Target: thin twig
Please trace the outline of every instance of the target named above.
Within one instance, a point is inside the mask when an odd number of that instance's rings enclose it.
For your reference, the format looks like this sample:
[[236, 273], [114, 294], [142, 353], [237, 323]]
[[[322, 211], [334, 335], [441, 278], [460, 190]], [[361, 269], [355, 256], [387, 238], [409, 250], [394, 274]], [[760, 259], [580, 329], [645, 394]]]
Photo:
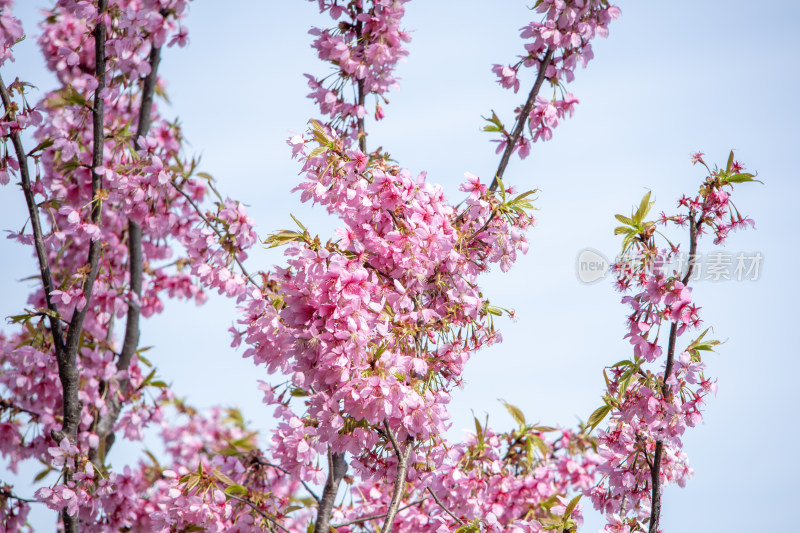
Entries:
[[33, 417], [39, 418], [43, 415], [38, 412], [18, 406], [10, 401], [0, 398], [0, 408], [9, 409], [13, 411], [25, 413]]
[[[336, 528], [340, 528], [361, 523], [369, 521], [386, 517], [386, 513], [372, 515], [356, 519], [352, 521], [344, 523], [332, 525], [332, 527]], [[422, 498], [407, 504], [403, 506], [398, 509], [398, 513], [406, 509], [422, 503], [427, 500], [426, 498]]]
[[[274, 468], [288, 475], [292, 475], [289, 471], [279, 465], [268, 462], [263, 459], [259, 457], [255, 457], [256, 462], [261, 465], [269, 467]], [[313, 499], [318, 503], [320, 503], [320, 498], [310, 487], [306, 482], [301, 479], [299, 479], [300, 482]]]
[[498, 185], [510, 160], [510, 158], [523, 131], [529, 115], [534, 106], [536, 98], [545, 79], [546, 71], [550, 64], [554, 53], [552, 49], [548, 49], [540, 65], [536, 80], [522, 109], [512, 133], [507, 140], [507, 144], [489, 190], [494, 191]]
[[235, 495], [226, 493], [226, 496], [230, 498], [238, 501], [247, 505], [263, 517], [270, 521], [273, 524], [286, 533], [290, 533], [290, 531], [279, 523], [276, 518], [272, 516], [260, 509], [254, 504], [248, 500], [239, 497]]
[[[194, 200], [173, 181], [171, 182], [173, 187], [189, 202], [206, 225], [211, 228], [220, 239], [225, 238], [219, 229], [215, 225], [211, 223]], [[231, 254], [232, 257], [241, 270], [246, 279], [256, 287], [260, 286], [255, 282], [241, 262], [236, 254]]]
[[432, 490], [429, 486], [427, 490], [433, 498], [436, 503], [451, 517], [456, 520], [459, 525], [463, 525], [465, 522], [459, 518], [445, 506]]
[[[366, 142], [365, 121], [363, 116], [357, 118], [357, 137], [360, 151], [364, 154], [366, 154]], [[357, 105], [363, 108], [365, 103], [365, 86], [363, 78], [362, 79], [357, 80], [357, 94], [358, 100]], [[355, 27], [356, 31], [357, 41], [360, 42], [362, 38], [363, 28], [363, 21], [358, 20]], [[358, 10], [360, 14], [362, 10]]]

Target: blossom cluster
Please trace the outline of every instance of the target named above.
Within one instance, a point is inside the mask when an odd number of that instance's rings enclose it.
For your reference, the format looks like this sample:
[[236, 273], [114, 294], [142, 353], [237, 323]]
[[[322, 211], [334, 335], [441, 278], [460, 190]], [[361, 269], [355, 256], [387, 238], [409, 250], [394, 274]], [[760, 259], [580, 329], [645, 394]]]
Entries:
[[[526, 52], [514, 65], [495, 64], [492, 68], [501, 87], [519, 91], [521, 68], [532, 69], [540, 83], [547, 80], [553, 89], [553, 96], [546, 96], [532, 93], [532, 107], [522, 106], [516, 110], [516, 122], [525, 121], [528, 133], [520, 135], [513, 148], [523, 160], [530, 154], [532, 144], [540, 139], [546, 141], [552, 139], [552, 131], [567, 115], [572, 116], [578, 99], [563, 87], [574, 80], [574, 69], [580, 64], [584, 69], [594, 56], [591, 43], [596, 36], [607, 37], [609, 23], [620, 16], [620, 9], [605, 0], [570, 1], [564, 0], [541, 0], [536, 3], [535, 10], [543, 15], [542, 20], [532, 22], [520, 29], [521, 37], [528, 41], [524, 46]], [[487, 131], [503, 133], [503, 137], [496, 140], [498, 153], [504, 151], [512, 137], [497, 119], [492, 126], [487, 126]]]
[[[731, 230], [753, 224], [752, 220], [741, 215], [730, 201], [729, 188], [738, 183], [753, 181], [753, 175], [746, 173], [731, 153], [726, 169], [705, 167], [709, 173], [696, 196], [680, 198], [677, 206], [689, 212], [668, 216], [662, 212], [655, 222], [644, 221], [652, 205], [649, 193], [630, 217], [616, 216], [624, 224], [615, 232], [624, 235], [623, 252], [629, 258], [614, 265], [618, 290], [634, 292], [621, 300], [631, 308], [626, 336], [633, 348], [633, 358], [616, 363], [606, 374], [607, 390], [604, 406], [597, 410], [590, 420], [595, 426], [610, 412], [610, 420], [598, 439], [602, 461], [598, 469], [604, 480], [590, 492], [595, 507], [607, 514], [607, 533], [626, 533], [643, 530], [652, 518], [653, 499], [660, 496], [661, 487], [671, 482], [683, 486], [692, 474], [681, 438], [686, 430], [703, 422], [702, 409], [709, 393], [716, 393], [716, 380], [706, 376], [702, 354], [720, 343], [706, 338], [707, 329], [680, 351], [676, 347], [680, 337], [700, 326], [699, 307], [693, 302], [690, 281], [698, 237], [708, 232], [715, 234], [715, 244], [723, 242]], [[656, 240], [658, 226], [688, 226], [690, 235], [690, 260], [687, 271], [668, 270], [668, 266], [681, 251], [678, 244], [659, 249]], [[659, 373], [652, 366], [664, 363], [664, 373]], [[668, 334], [666, 353], [660, 342]], [[695, 154], [694, 161], [702, 163], [702, 154]], [[660, 486], [652, 486], [656, 475]]]
[[283, 467], [298, 472], [310, 481], [319, 481], [320, 472], [314, 467], [316, 454], [329, 447], [336, 452], [351, 452], [355, 457], [354, 466], [364, 472], [389, 466], [373, 449], [389, 444], [377, 429], [385, 423], [401, 442], [408, 439], [437, 445], [446, 426], [449, 392], [457, 384], [470, 353], [499, 339], [491, 323], [490, 307], [478, 288], [477, 276], [498, 262], [505, 270], [527, 246], [523, 231], [533, 223], [518, 196], [501, 199], [472, 175], [461, 189], [471, 193], [460, 212], [447, 203], [441, 188], [428, 183], [424, 174], [414, 177], [407, 170], [370, 158], [356, 149], [345, 149], [343, 140], [329, 135], [316, 123], [313, 134], [324, 150], [297, 151], [304, 161], [304, 181], [297, 187], [303, 200], [321, 204], [343, 221], [336, 241], [321, 242], [307, 232], [278, 232], [266, 241], [275, 244], [290, 243], [286, 253], [288, 266], [271, 273], [269, 292], [254, 291], [243, 321], [247, 357], [291, 378], [292, 393], [305, 399], [306, 415], [294, 415], [270, 388], [270, 400], [281, 404], [282, 422], [272, 443]]
[[[26, 84], [18, 80], [7, 85], [9, 99], [0, 126], [4, 146], [0, 180], [5, 185], [35, 163], [37, 172], [28, 185], [43, 216], [42, 242], [54, 289], [46, 295], [41, 286], [29, 296], [29, 309], [14, 318], [17, 330], [0, 336], [0, 429], [0, 454], [14, 472], [20, 461], [35, 458], [50, 466], [46, 472], [62, 472], [54, 484], [40, 488], [35, 496], [54, 510], [64, 511], [100, 531], [143, 523], [142, 499], [154, 481], [145, 469], [106, 470], [105, 457], [116, 437], [141, 441], [145, 428], [164, 421], [164, 404], [171, 399], [164, 382], [158, 379], [134, 344], [129, 360], [123, 362], [117, 324], [130, 319], [131, 312], [146, 317], [162, 312], [165, 298], [205, 300], [206, 291], [214, 289], [232, 297], [242, 297], [247, 280], [238, 266], [256, 240], [251, 221], [238, 202], [219, 199], [214, 208], [206, 208], [211, 177], [194, 171], [196, 164], [182, 155], [182, 135], [178, 125], [160, 116], [155, 104], [147, 117], [141, 113], [145, 99], [164, 92], [164, 82], [153, 75], [150, 95], [143, 88], [163, 47], [186, 44], [186, 0], [111, 0], [101, 14], [97, 3], [63, 0], [45, 15], [38, 42], [48, 67], [56, 76], [59, 86], [33, 106], [26, 98]], [[46, 321], [48, 315], [68, 325], [79, 312], [86, 312], [74, 366], [80, 380], [77, 440], [55, 439], [62, 427], [62, 384], [56, 359], [56, 344]], [[21, 37], [21, 24], [11, 17], [10, 2], [4, 2], [0, 18], [4, 59], [11, 57], [10, 47]], [[93, 102], [100, 98], [104, 101], [102, 164], [93, 168]], [[106, 27], [105, 72], [97, 73], [94, 42], [96, 26], [102, 22]], [[87, 260], [93, 241], [103, 243], [91, 292], [84, 292], [85, 280], [92, 274]], [[32, 134], [38, 145], [20, 161], [14, 148], [21, 133]], [[28, 502], [7, 497], [1, 511], [24, 516]], [[25, 245], [33, 246], [35, 238], [29, 226], [10, 236]], [[102, 187], [93, 199], [92, 173], [102, 176]], [[140, 232], [139, 257], [134, 257], [133, 231]], [[134, 290], [134, 262], [140, 267], [140, 289]], [[9, 517], [7, 526], [10, 532], [22, 527]], [[93, 217], [95, 203], [102, 203], [100, 218]]]
[[[384, 95], [398, 84], [393, 72], [397, 63], [408, 56], [403, 44], [410, 42], [410, 34], [399, 27], [405, 11], [404, 4], [409, 0], [380, 0], [349, 2], [344, 6], [337, 0], [310, 0], [319, 2], [320, 11], [328, 13], [333, 20], [340, 21], [336, 27], [327, 29], [313, 28], [310, 33], [316, 37], [312, 45], [320, 59], [332, 64], [334, 72], [321, 79], [306, 73], [308, 84], [312, 91], [308, 96], [317, 103], [322, 114], [330, 117], [333, 126], [341, 135], [356, 139], [363, 134], [363, 120], [367, 116], [366, 95], [374, 94], [376, 99], [374, 116], [377, 121], [386, 116], [380, 102], [389, 103]], [[357, 89], [355, 98], [350, 98], [353, 86]]]
[[[465, 442], [452, 445], [445, 451], [441, 466], [422, 473], [412, 484], [404, 500], [395, 529], [402, 532], [451, 532], [462, 526], [474, 527], [474, 531], [530, 533], [557, 526], [570, 530], [583, 522], [579, 495], [594, 484], [595, 468], [600, 458], [593, 452], [594, 440], [581, 432], [525, 424], [523, 418], [519, 429], [501, 433], [484, 426], [476, 420], [476, 433], [467, 435]], [[381, 484], [361, 482], [355, 490], [355, 502], [335, 512], [334, 516], [338, 531], [349, 532], [369, 530], [372, 523], [359, 523], [359, 518], [366, 516], [379, 516], [387, 511], [391, 494]]]

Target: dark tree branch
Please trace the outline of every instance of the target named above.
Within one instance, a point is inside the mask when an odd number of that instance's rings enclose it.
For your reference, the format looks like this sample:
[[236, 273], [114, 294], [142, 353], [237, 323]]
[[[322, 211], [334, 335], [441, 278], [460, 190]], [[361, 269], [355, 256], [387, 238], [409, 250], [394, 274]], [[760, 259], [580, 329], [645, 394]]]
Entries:
[[[33, 232], [34, 244], [40, 271], [46, 305], [52, 313], [48, 318], [58, 361], [64, 351], [63, 331], [59, 319], [60, 315], [57, 306], [51, 299], [51, 292], [55, 290], [46, 251], [39, 212], [32, 190], [27, 160], [27, 155], [24, 150], [19, 133], [15, 131], [10, 134], [20, 168], [21, 185], [26, 202]], [[0, 94], [6, 113], [13, 113], [10, 93], [0, 76]]]
[[[284, 473], [284, 474], [291, 475], [289, 471], [279, 465], [271, 463], [266, 461], [260, 457], [255, 457], [255, 461], [260, 465], [269, 467], [274, 468]], [[318, 503], [320, 503], [320, 498], [310, 487], [306, 482], [301, 479], [299, 480], [303, 486], [312, 498]]]
[[[221, 231], [205, 216], [200, 208], [195, 201], [172, 180], [172, 184], [176, 191], [180, 193], [194, 209], [203, 221], [221, 240], [224, 236]], [[235, 253], [230, 255], [234, 261], [239, 267], [242, 273], [248, 281], [258, 288], [259, 286], [250, 275]]]
[[[657, 533], [659, 524], [662, 503], [661, 498], [660, 471], [663, 454], [663, 441], [657, 439], [652, 463], [650, 463], [651, 483], [651, 509], [648, 533]], [[662, 397], [667, 398], [669, 394], [669, 387], [667, 382], [671, 375], [674, 363], [674, 355], [677, 337], [677, 323], [672, 323], [670, 327], [666, 362], [662, 388]], [[681, 281], [684, 285], [688, 284], [694, 269], [697, 246], [698, 230], [701, 220], [695, 220], [695, 211], [690, 211], [689, 221], [690, 225], [690, 250], [687, 271]]]
[[391, 502], [387, 511], [384, 523], [381, 529], [382, 533], [390, 533], [393, 529], [395, 519], [399, 511], [400, 503], [404, 494], [408, 469], [409, 458], [413, 447], [413, 437], [409, 436], [406, 440], [405, 448], [400, 447], [386, 420], [384, 424], [385, 431], [391, 442], [395, 450], [395, 454], [398, 460], [397, 467], [397, 472]]
[[[366, 143], [365, 120], [363, 116], [361, 117], [357, 117], [357, 135], [359, 148], [362, 153], [366, 154]], [[365, 103], [365, 88], [363, 79], [358, 79], [357, 84], [358, 100], [357, 104], [363, 108]], [[357, 41], [360, 42], [362, 38], [363, 30], [363, 22], [359, 20], [356, 24], [356, 31]]]
[[276, 518], [263, 511], [250, 501], [232, 494], [226, 494], [226, 496], [239, 502], [243, 503], [248, 506], [257, 513], [266, 519], [281, 530], [287, 533], [291, 532], [283, 526], [278, 522]]
[[431, 489], [429, 486], [427, 490], [430, 494], [436, 503], [438, 505], [451, 517], [460, 525], [464, 525], [464, 521], [456, 516], [455, 514], [446, 507]]
[[499, 186], [499, 181], [502, 177], [509, 162], [512, 154], [528, 120], [530, 113], [534, 106], [536, 98], [544, 81], [547, 69], [552, 61], [553, 53], [553, 49], [548, 49], [540, 65], [536, 80], [522, 109], [511, 134], [507, 140], [507, 144], [503, 154], [499, 165], [489, 190], [494, 191]]
[[319, 504], [314, 529], [314, 533], [328, 533], [330, 526], [330, 518], [341, 481], [346, 473], [348, 466], [344, 454], [334, 453], [328, 450], [328, 475]]
[[[335, 528], [340, 528], [382, 518], [386, 517], [387, 513], [383, 513], [359, 518], [349, 522], [338, 524], [331, 526]], [[427, 500], [425, 498], [421, 498], [405, 505], [399, 508], [398, 513], [406, 509], [422, 503]]]
[[[131, 291], [137, 298], [129, 300], [124, 341], [117, 362], [117, 371], [124, 371], [128, 369], [139, 344], [140, 303], [142, 294], [143, 270], [142, 241], [142, 230], [136, 222], [128, 220], [128, 240], [130, 284]], [[136, 150], [140, 149], [139, 139], [146, 136], [150, 128], [152, 117], [152, 109], [157, 79], [157, 74], [161, 53], [161, 47], [152, 48], [149, 58], [150, 72], [143, 82], [137, 129], [134, 144]], [[105, 460], [105, 456], [113, 445], [115, 438], [113, 430], [122, 408], [122, 401], [118, 394], [110, 393], [106, 400], [107, 414], [97, 420], [96, 431], [101, 441], [101, 447], [90, 450], [90, 460], [100, 467]], [[125, 397], [130, 380], [126, 378], [119, 382], [119, 393]]]
[[[93, 286], [98, 273], [101, 249], [101, 241], [99, 237], [90, 241], [88, 260], [89, 270], [82, 287], [86, 304], [80, 309], [76, 307], [68, 328], [65, 348], [58, 362], [59, 375], [62, 386], [63, 420], [61, 434], [53, 434], [57, 437], [66, 436], [72, 444], [76, 445], [82, 407], [78, 396], [79, 388], [79, 375], [77, 367], [77, 354], [79, 350], [82, 328], [91, 301]], [[103, 176], [97, 172], [97, 168], [103, 166], [104, 132], [104, 99], [101, 93], [105, 88], [106, 68], [105, 46], [106, 42], [106, 27], [102, 19], [106, 13], [108, 0], [98, 0], [98, 16], [94, 31], [95, 47], [95, 73], [98, 85], [95, 91], [92, 113], [93, 125], [92, 162], [92, 184], [91, 188], [92, 198], [91, 220], [99, 228], [101, 224], [102, 204], [100, 193], [103, 186]], [[65, 533], [77, 533], [80, 529], [77, 515], [69, 515], [66, 509], [61, 512]], [[65, 482], [70, 480], [71, 474], [65, 470]]]

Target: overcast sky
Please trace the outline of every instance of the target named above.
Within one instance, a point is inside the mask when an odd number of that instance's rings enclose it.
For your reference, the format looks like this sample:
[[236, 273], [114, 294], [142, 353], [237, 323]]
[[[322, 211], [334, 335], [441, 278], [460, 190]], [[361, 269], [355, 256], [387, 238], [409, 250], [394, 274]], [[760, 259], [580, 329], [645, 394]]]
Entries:
[[[707, 358], [707, 374], [719, 377], [719, 394], [710, 400], [704, 425], [690, 431], [684, 442], [696, 475], [685, 489], [666, 489], [662, 525], [665, 531], [750, 531], [760, 515], [771, 530], [787, 531], [796, 525], [795, 506], [800, 501], [796, 385], [799, 368], [795, 337], [799, 255], [793, 219], [799, 190], [795, 167], [799, 149], [797, 2], [687, 1], [621, 3], [622, 17], [611, 25], [609, 39], [595, 42], [595, 58], [569, 88], [581, 100], [574, 117], [557, 128], [551, 141], [536, 145], [527, 161], [513, 160], [506, 173], [506, 183], [540, 190], [530, 252], [506, 275], [495, 271], [485, 279], [485, 293], [496, 305], [517, 309], [518, 321], [501, 321], [504, 343], [478, 353], [466, 368], [466, 384], [451, 404], [453, 440], [472, 425], [472, 414], [489, 414], [492, 426], [508, 429], [513, 423], [497, 398], [519, 405], [530, 420], [569, 426], [598, 407], [603, 388], [602, 367], [631, 355], [624, 340], [626, 308], [608, 280], [584, 286], [576, 277], [576, 256], [588, 246], [612, 258], [619, 248], [613, 214], [627, 214], [647, 190], [653, 190], [657, 211], [674, 209], [676, 198], [695, 191], [704, 174], [688, 160], [690, 152], [705, 151], [708, 161], [723, 163], [730, 149], [765, 183], [740, 186], [733, 197], [737, 207], [756, 220], [757, 230], [731, 236], [726, 251], [763, 255], [758, 281], [698, 282], [694, 295], [715, 338], [728, 341]], [[196, 1], [189, 15], [191, 46], [166, 50], [162, 66], [172, 104], [163, 112], [180, 118], [191, 151], [202, 155], [202, 168], [217, 177], [219, 189], [248, 204], [260, 235], [291, 226], [290, 212], [319, 233], [329, 236], [336, 222], [289, 192], [297, 181], [298, 163], [291, 161], [285, 139], [316, 115], [302, 73], [326, 73], [309, 46], [308, 26], [330, 23], [316, 13], [316, 2]], [[464, 171], [490, 179], [499, 159], [479, 117], [495, 110], [506, 122], [525, 95], [501, 90], [490, 70], [492, 63], [510, 63], [523, 48], [517, 29], [535, 18], [520, 0], [409, 2], [404, 26], [414, 32], [408, 62], [398, 68], [403, 90], [390, 94], [384, 122], [368, 124], [370, 146], [382, 145], [403, 165], [441, 184], [456, 203]], [[149, 355], [176, 391], [197, 406], [237, 405], [256, 428], [269, 428], [271, 410], [264, 408], [254, 382], [267, 376], [230, 348], [227, 329], [237, 318], [233, 303], [214, 297], [203, 307], [171, 302], [163, 314], [143, 323], [142, 344], [155, 346]], [[36, 273], [32, 253], [11, 240], [0, 240], [0, 275], [4, 280], [1, 316], [17, 313], [23, 306], [31, 282], [12, 283]], [[5, 80], [17, 76], [46, 90], [54, 85], [35, 49], [36, 9], [43, 0], [25, 0], [17, 9], [30, 39], [20, 47], [17, 62], [2, 67]], [[26, 217], [22, 193], [10, 185], [0, 190], [0, 229], [18, 231]], [[280, 252], [258, 250], [247, 263], [251, 271], [282, 262]], [[117, 464], [136, 460], [135, 447], [117, 447], [112, 460]], [[53, 512], [35, 513], [36, 530], [52, 531]], [[589, 511], [583, 531], [597, 531], [603, 522]], [[700, 242], [702, 252], [714, 251], [710, 238]], [[522, 87], [532, 83], [530, 71]]]

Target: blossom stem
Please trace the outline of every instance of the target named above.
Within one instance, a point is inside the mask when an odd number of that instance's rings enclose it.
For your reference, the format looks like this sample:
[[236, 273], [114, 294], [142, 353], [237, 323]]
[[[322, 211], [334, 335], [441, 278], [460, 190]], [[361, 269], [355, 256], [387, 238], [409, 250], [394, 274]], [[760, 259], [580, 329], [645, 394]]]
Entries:
[[[652, 463], [650, 463], [651, 483], [652, 490], [651, 495], [651, 509], [648, 533], [657, 533], [658, 529], [662, 502], [661, 501], [660, 472], [663, 453], [663, 441], [657, 439]], [[674, 362], [674, 355], [677, 337], [677, 322], [672, 322], [670, 329], [664, 377], [662, 387], [662, 395], [666, 399], [669, 393], [668, 379], [671, 375]], [[694, 269], [699, 225], [701, 221], [694, 218], [695, 214], [692, 210], [689, 217], [690, 231], [690, 250], [687, 271], [682, 279], [682, 284], [687, 285]]]
[[540, 65], [536, 80], [520, 113], [514, 128], [511, 134], [507, 140], [507, 144], [489, 190], [493, 191], [496, 190], [508, 164], [511, 156], [523, 131], [529, 115], [533, 108], [537, 97], [545, 78], [546, 72], [552, 60], [553, 54], [553, 49], [549, 47]]

